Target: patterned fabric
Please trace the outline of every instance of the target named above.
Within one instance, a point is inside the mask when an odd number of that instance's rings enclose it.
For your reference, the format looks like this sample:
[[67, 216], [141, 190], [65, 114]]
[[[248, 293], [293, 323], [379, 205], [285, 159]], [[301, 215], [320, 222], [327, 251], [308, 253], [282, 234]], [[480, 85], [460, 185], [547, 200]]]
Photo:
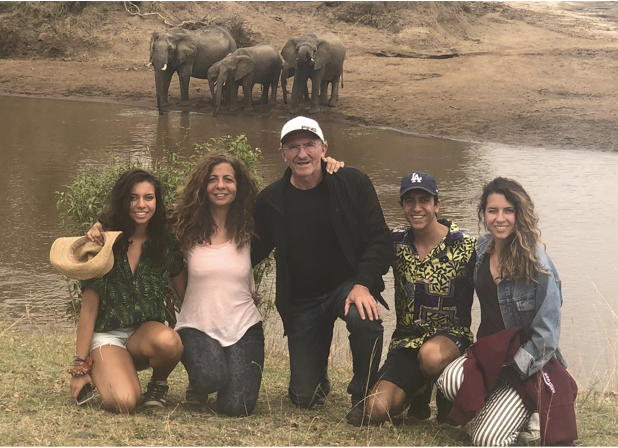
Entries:
[[438, 221], [449, 228], [448, 235], [421, 261], [413, 243], [413, 234], [408, 226], [392, 229], [392, 234], [396, 258], [393, 266], [397, 323], [389, 348], [391, 350], [403, 348], [418, 348], [428, 339], [438, 334], [447, 333], [457, 338], [473, 340], [471, 329], [471, 309], [474, 291], [473, 276], [475, 257], [476, 238], [461, 232], [455, 224], [445, 220]]
[[164, 297], [165, 291], [169, 278], [180, 274], [184, 266], [183, 256], [176, 238], [170, 230], [166, 228], [168, 266], [161, 260], [155, 260], [145, 254], [150, 241], [144, 243], [141, 258], [133, 277], [126, 250], [122, 249], [121, 244], [116, 244], [113, 249], [115, 263], [111, 271], [100, 279], [92, 279], [81, 282], [82, 291], [86, 288], [93, 288], [99, 297], [99, 308], [94, 332], [106, 332], [122, 327], [130, 327], [149, 321], [165, 322]]

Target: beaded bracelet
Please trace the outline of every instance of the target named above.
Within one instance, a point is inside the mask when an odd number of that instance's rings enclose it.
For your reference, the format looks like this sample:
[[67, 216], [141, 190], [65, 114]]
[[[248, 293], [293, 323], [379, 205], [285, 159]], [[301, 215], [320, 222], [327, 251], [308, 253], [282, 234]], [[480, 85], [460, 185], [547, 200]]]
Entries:
[[90, 372], [93, 362], [92, 358], [89, 356], [75, 356], [73, 363], [73, 365], [66, 371], [70, 374], [75, 377], [79, 377], [84, 375]]

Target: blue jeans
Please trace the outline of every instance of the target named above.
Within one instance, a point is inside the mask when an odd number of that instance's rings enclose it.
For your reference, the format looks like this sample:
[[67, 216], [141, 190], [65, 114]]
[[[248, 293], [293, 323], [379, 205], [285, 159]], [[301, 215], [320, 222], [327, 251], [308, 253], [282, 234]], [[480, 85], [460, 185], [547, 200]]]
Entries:
[[323, 296], [310, 299], [304, 299], [294, 303], [286, 323], [290, 361], [291, 376], [289, 386], [289, 396], [293, 403], [299, 407], [308, 408], [312, 407], [318, 399], [325, 397], [330, 391], [330, 383], [327, 373], [328, 361], [335, 320], [339, 318], [344, 319], [348, 332], [353, 361], [353, 377], [347, 388], [353, 402], [363, 399], [376, 381], [378, 366], [381, 356], [383, 340], [383, 328], [381, 319], [371, 321], [367, 318], [362, 320], [355, 305], [351, 305], [348, 315], [344, 316], [345, 300], [355, 284], [351, 281], [346, 281], [334, 290]]

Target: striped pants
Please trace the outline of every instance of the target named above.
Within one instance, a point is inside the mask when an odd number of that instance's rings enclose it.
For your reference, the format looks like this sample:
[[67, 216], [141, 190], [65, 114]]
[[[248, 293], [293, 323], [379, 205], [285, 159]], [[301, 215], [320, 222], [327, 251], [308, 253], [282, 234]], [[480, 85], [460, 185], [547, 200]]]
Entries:
[[[508, 446], [516, 442], [519, 433], [527, 422], [532, 414], [524, 405], [518, 394], [504, 379], [500, 378], [487, 399], [484, 406], [477, 414], [475, 418], [471, 423], [470, 434], [472, 442], [475, 446]], [[449, 400], [454, 401], [455, 398], [464, 378], [463, 364], [466, 356], [461, 356], [448, 365], [435, 383]]]

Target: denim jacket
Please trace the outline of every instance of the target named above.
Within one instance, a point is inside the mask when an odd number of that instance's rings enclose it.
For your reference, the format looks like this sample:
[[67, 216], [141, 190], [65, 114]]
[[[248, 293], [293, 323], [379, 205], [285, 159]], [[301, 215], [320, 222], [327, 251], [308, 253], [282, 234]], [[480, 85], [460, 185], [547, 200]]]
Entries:
[[[506, 329], [523, 326], [530, 329], [532, 334], [530, 340], [523, 344], [514, 357], [513, 361], [523, 380], [539, 371], [554, 355], [566, 369], [566, 363], [563, 358], [558, 347], [560, 332], [562, 296], [561, 291], [561, 282], [555, 267], [542, 246], [537, 246], [537, 256], [542, 269], [550, 274], [538, 273], [537, 282], [528, 284], [524, 281], [502, 281], [498, 286], [498, 299], [504, 324]], [[476, 284], [478, 271], [482, 264], [488, 247], [494, 238], [488, 234], [479, 238], [476, 251], [477, 259], [474, 274], [474, 280]]]

